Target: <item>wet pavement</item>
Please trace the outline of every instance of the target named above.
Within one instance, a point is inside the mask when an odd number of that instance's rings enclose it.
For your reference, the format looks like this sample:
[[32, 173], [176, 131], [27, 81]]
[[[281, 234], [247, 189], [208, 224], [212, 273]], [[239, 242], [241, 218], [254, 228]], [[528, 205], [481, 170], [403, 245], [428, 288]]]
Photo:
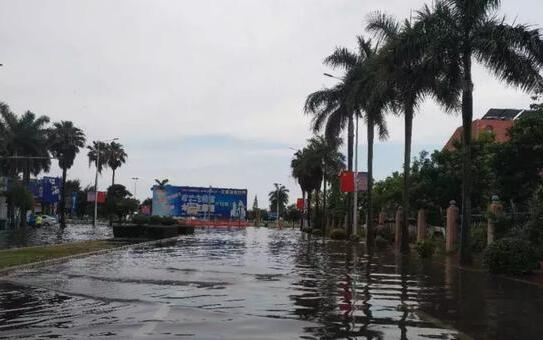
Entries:
[[12, 228], [0, 230], [0, 249], [54, 244], [58, 244], [79, 241], [103, 239], [107, 239], [112, 237], [112, 228], [105, 224], [99, 224], [94, 227], [89, 224], [70, 224], [65, 228], [61, 228], [58, 224], [51, 226], [43, 226], [39, 228], [30, 227]]
[[118, 251], [15, 274], [0, 280], [0, 339], [50, 338], [73, 339], [83, 338], [214, 339], [501, 339], [539, 339], [543, 333], [543, 290], [536, 286], [474, 272], [459, 271], [453, 267], [413, 260], [407, 261], [388, 253], [378, 254], [370, 259], [364, 256], [363, 246], [343, 242], [312, 240], [294, 230], [280, 230], [250, 227], [242, 230], [214, 229], [199, 230], [193, 235], [181, 236], [177, 242], [166, 246]]

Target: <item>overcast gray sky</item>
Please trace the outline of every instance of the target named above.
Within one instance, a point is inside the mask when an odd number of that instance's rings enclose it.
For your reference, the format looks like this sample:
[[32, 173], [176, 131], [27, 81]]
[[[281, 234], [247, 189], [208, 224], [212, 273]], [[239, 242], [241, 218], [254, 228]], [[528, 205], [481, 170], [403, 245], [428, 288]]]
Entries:
[[[261, 206], [267, 205], [267, 195], [274, 182], [281, 182], [291, 190], [291, 201], [301, 194], [288, 169], [293, 148], [300, 148], [310, 136], [309, 118], [302, 113], [304, 98], [312, 91], [334, 84], [334, 80], [322, 76], [323, 72], [333, 72], [322, 65], [322, 60], [337, 46], [355, 47], [355, 35], [362, 34], [368, 13], [380, 9], [403, 19], [429, 1], [417, 0], [243, 0], [152, 1], [72, 0], [0, 0], [0, 64], [0, 98], [19, 114], [27, 110], [50, 116], [53, 121], [70, 120], [86, 131], [88, 141], [118, 136], [128, 152], [128, 162], [118, 172], [118, 181], [133, 190], [132, 177], [139, 177], [137, 197], [147, 198], [154, 178], [169, 178], [172, 184], [248, 188], [250, 204], [257, 193]], [[461, 121], [459, 116], [446, 116], [432, 102], [422, 106], [414, 122], [414, 151], [440, 149]], [[504, 86], [480, 68], [475, 68], [475, 117], [481, 117], [490, 107], [511, 108], [526, 108], [530, 102], [529, 95]], [[375, 162], [376, 178], [383, 178], [401, 166], [403, 131], [401, 119], [389, 117], [390, 139], [376, 146]], [[501, 12], [517, 22], [543, 24], [543, 0], [504, 0]], [[78, 157], [68, 177], [81, 179], [83, 186], [91, 183], [95, 175], [83, 151]], [[109, 170], [100, 178], [104, 190], [111, 181]], [[360, 168], [366, 169], [363, 145], [360, 152]], [[60, 173], [55, 163], [51, 174]]]

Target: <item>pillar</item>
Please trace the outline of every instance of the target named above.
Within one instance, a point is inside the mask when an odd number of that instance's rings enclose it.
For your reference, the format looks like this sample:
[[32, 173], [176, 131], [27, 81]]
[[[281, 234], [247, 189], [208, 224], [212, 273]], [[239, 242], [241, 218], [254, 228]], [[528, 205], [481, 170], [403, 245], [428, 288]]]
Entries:
[[401, 235], [401, 231], [403, 220], [403, 209], [400, 205], [397, 210], [396, 212], [395, 221], [395, 245], [396, 249], [400, 249]]
[[487, 246], [494, 242], [495, 238], [495, 222], [496, 218], [501, 216], [503, 212], [503, 205], [499, 201], [498, 195], [492, 195], [492, 202], [489, 207], [489, 214], [487, 226]]
[[418, 210], [417, 219], [417, 241], [421, 241], [425, 239], [426, 239], [427, 233], [426, 213], [426, 209], [420, 209]]
[[385, 222], [385, 212], [383, 211], [381, 211], [378, 216], [378, 225], [380, 226], [384, 226]]
[[447, 209], [446, 214], [447, 219], [446, 230], [446, 252], [450, 252], [455, 250], [456, 241], [458, 228], [458, 224], [459, 210], [454, 200], [450, 200], [450, 205]]

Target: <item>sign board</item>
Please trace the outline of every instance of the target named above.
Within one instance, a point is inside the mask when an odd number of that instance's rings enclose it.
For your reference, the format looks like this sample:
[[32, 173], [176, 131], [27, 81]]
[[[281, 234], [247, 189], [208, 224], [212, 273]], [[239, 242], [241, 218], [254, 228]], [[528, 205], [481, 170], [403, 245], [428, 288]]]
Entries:
[[303, 198], [298, 198], [296, 204], [297, 209], [301, 211], [303, 211], [305, 207], [305, 203]]
[[[98, 194], [97, 203], [105, 203], [106, 201], [106, 192], [102, 191], [99, 191]], [[88, 192], [87, 193], [87, 202], [94, 202], [95, 200], [95, 192], [91, 191], [90, 191]]]
[[[341, 192], [354, 192], [354, 172], [348, 171], [342, 171], [340, 175], [340, 188]], [[358, 172], [356, 177], [357, 179], [357, 191], [367, 191], [368, 181], [368, 172]]]
[[229, 219], [245, 219], [246, 215], [247, 199], [247, 189], [217, 188], [193, 187], [183, 186], [153, 186], [153, 194], [152, 211], [153, 215], [165, 216], [206, 218]]

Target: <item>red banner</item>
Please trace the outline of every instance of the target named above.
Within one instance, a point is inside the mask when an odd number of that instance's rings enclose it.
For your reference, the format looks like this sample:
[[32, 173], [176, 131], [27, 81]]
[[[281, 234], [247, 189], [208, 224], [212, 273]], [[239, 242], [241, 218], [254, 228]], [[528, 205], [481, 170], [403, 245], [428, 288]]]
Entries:
[[[106, 192], [100, 191], [98, 192], [97, 203], [105, 203], [106, 201]], [[91, 191], [87, 192], [87, 202], [94, 202], [95, 200], [95, 192], [89, 192]]]
[[341, 192], [354, 192], [354, 175], [352, 171], [342, 171], [340, 175], [340, 188]]
[[298, 198], [296, 204], [297, 209], [301, 211], [303, 211], [305, 206], [304, 199], [302, 198]]

